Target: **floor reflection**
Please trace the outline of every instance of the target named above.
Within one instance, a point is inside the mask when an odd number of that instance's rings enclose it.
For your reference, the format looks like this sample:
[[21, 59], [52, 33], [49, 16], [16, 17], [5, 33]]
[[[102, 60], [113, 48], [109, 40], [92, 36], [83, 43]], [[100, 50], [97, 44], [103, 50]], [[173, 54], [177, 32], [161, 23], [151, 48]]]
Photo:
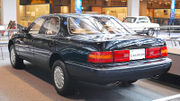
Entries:
[[[76, 100], [95, 101], [139, 101], [151, 101], [151, 100], [163, 97], [163, 95], [150, 90], [139, 86], [139, 85], [134, 84], [127, 86], [119, 85], [121, 86], [113, 85], [107, 85], [105, 86], [93, 84], [82, 82], [77, 82], [75, 86], [76, 86], [75, 92], [73, 95], [69, 96], [68, 96], [64, 99], [69, 100]], [[26, 66], [25, 70], [18, 70], [12, 69], [12, 67], [11, 66], [7, 66], [7, 70], [9, 71], [30, 85], [38, 90], [43, 94], [54, 100], [65, 98], [58, 95], [52, 85], [51, 81], [51, 77], [50, 72], [37, 66], [27, 63], [26, 62]], [[152, 88], [154, 86], [153, 84]]]

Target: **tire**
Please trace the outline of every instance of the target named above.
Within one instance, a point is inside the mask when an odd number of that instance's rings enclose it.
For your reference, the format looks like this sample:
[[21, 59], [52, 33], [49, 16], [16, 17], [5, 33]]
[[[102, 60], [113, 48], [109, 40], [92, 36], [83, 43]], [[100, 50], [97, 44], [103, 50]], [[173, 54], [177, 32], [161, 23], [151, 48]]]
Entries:
[[18, 69], [23, 69], [25, 66], [23, 60], [24, 59], [19, 58], [19, 57], [16, 53], [16, 51], [14, 45], [11, 45], [10, 48], [10, 58], [11, 66], [12, 64], [13, 68]]
[[63, 96], [68, 95], [73, 93], [73, 83], [69, 75], [63, 62], [59, 60], [55, 61], [52, 67], [52, 78], [53, 84], [58, 94], [63, 95]]
[[147, 35], [149, 36], [153, 36], [155, 31], [154, 29], [150, 28], [148, 31]]

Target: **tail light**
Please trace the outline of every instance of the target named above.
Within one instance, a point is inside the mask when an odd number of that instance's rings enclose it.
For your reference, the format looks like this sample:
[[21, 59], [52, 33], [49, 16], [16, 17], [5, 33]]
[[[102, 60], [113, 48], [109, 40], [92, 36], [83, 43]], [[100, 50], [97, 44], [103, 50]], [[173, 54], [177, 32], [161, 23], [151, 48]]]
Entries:
[[121, 50], [117, 51], [114, 51], [114, 62], [122, 62], [129, 61], [130, 60], [129, 53], [130, 55], [130, 51], [128, 50]]
[[[113, 52], [111, 51], [103, 52], [91, 52], [88, 56], [88, 62], [97, 63], [105, 63], [120, 62], [125, 62], [130, 61], [130, 50], [120, 50], [116, 51]], [[160, 47], [146, 48], [146, 59], [150, 59], [162, 57], [166, 57], [167, 55], [167, 48], [166, 46], [164, 47]]]
[[161, 47], [161, 57], [166, 57], [167, 55], [167, 47]]
[[158, 47], [155, 47], [151, 48], [147, 48], [146, 51], [146, 58], [149, 59], [156, 58], [160, 57], [160, 49], [162, 48]]
[[130, 54], [129, 50], [120, 50], [118, 51], [114, 51], [114, 54], [112, 51], [104, 52], [91, 52], [88, 56], [88, 62], [99, 63], [109, 63], [113, 62], [113, 58], [114, 60], [114, 62], [123, 62], [131, 60], [129, 58], [129, 54]]
[[167, 47], [166, 46], [164, 47], [159, 47], [147, 48], [146, 51], [146, 58], [149, 59], [161, 57], [166, 57], [167, 55]]
[[109, 52], [91, 52], [88, 57], [88, 62], [99, 63], [108, 63], [113, 62], [113, 54], [110, 50]]

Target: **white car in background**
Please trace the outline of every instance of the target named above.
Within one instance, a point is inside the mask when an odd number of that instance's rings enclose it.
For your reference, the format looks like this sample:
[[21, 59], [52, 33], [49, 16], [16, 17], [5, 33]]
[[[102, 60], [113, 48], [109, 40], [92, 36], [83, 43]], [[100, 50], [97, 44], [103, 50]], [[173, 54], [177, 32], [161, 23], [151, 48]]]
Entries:
[[140, 34], [146, 34], [150, 36], [151, 36], [159, 32], [160, 30], [160, 25], [156, 23], [151, 23], [150, 19], [146, 16], [128, 16], [130, 17], [126, 17], [123, 21], [123, 23], [129, 27], [131, 29]]

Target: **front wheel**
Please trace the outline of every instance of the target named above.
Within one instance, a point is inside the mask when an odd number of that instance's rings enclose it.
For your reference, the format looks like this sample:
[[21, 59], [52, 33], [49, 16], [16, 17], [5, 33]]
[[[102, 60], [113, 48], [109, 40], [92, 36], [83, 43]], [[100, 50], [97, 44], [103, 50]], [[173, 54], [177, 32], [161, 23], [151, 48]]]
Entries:
[[10, 50], [10, 61], [12, 66], [16, 69], [23, 69], [25, 66], [23, 62], [23, 59], [19, 58], [19, 57], [16, 53], [14, 46], [15, 45], [11, 45]]
[[155, 32], [154, 29], [150, 28], [152, 29], [149, 29], [147, 35], [149, 36], [153, 36]]
[[73, 81], [70, 80], [70, 76], [69, 76], [67, 71], [63, 62], [59, 60], [58, 60], [54, 62], [52, 69], [52, 76], [53, 84], [58, 94], [59, 93], [61, 95], [66, 95], [73, 92], [72, 87], [73, 86], [71, 82]]

